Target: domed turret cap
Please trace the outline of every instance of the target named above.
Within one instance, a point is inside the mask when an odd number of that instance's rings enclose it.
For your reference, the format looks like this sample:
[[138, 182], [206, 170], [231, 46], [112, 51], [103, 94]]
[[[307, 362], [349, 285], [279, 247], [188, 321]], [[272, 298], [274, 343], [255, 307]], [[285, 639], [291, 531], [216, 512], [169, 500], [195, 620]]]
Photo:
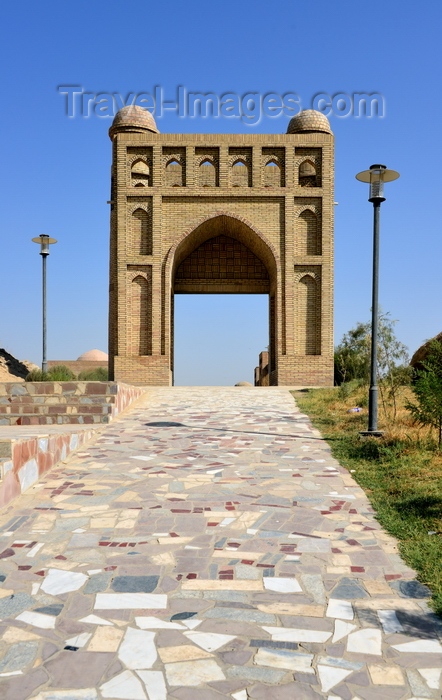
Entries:
[[116, 133], [126, 132], [139, 133], [151, 132], [154, 133], [159, 133], [155, 120], [151, 113], [147, 110], [137, 105], [129, 105], [118, 111], [109, 130], [109, 135], [112, 141]]
[[77, 359], [77, 361], [108, 361], [108, 354], [100, 350], [96, 349], [92, 349], [80, 355]]
[[291, 134], [303, 132], [322, 132], [331, 134], [333, 133], [331, 129], [330, 124], [326, 116], [320, 112], [315, 110], [304, 110], [292, 118], [289, 123], [287, 130], [287, 134]]

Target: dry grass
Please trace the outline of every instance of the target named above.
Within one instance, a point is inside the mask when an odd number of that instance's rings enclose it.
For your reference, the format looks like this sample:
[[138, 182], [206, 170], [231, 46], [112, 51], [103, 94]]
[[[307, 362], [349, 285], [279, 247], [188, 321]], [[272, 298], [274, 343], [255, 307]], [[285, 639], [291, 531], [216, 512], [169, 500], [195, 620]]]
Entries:
[[[437, 450], [436, 431], [414, 425], [405, 406], [406, 401], [412, 399], [412, 390], [403, 386], [397, 399], [397, 408], [395, 414], [390, 403], [383, 408], [380, 396], [379, 427], [385, 433], [381, 439], [359, 437], [359, 431], [366, 429], [368, 417], [367, 402], [368, 391], [366, 387], [348, 386], [343, 387], [294, 393], [300, 408], [308, 414], [330, 444], [334, 456], [345, 466], [355, 471], [354, 475], [369, 497], [383, 526], [399, 540], [401, 553], [406, 562], [417, 571], [421, 581], [429, 586], [433, 592], [433, 607], [442, 616], [442, 453]], [[357, 406], [363, 407], [362, 413], [348, 413], [348, 410]]]

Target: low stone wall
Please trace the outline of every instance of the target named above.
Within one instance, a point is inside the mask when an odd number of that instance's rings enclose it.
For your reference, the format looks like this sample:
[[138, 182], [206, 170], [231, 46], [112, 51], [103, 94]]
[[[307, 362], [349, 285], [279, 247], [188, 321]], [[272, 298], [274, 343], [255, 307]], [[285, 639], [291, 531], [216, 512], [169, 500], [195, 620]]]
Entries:
[[4, 438], [0, 437], [0, 508], [6, 505], [38, 481], [41, 476], [59, 462], [65, 459], [69, 454], [92, 438], [97, 433], [94, 428], [70, 430], [65, 432], [44, 433]]
[[141, 387], [120, 383], [114, 385], [116, 388], [116, 400], [112, 407], [112, 418], [114, 418], [145, 392], [145, 389]]
[[[110, 382], [56, 382], [16, 383], [0, 383], [0, 430], [0, 507], [4, 506], [31, 486], [47, 471], [97, 434], [97, 429], [117, 416], [146, 391], [141, 387]], [[79, 427], [80, 418], [82, 423], [94, 423], [94, 427]]]

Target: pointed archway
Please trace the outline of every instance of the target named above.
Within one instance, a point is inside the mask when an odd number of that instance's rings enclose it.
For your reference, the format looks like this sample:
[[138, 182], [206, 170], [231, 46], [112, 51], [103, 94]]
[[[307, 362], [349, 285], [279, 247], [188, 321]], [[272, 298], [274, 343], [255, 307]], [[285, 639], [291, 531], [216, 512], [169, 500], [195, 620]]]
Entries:
[[277, 384], [276, 319], [277, 264], [274, 250], [261, 234], [247, 222], [229, 214], [220, 213], [202, 221], [180, 239], [170, 252], [165, 278], [170, 281], [170, 324], [169, 328], [170, 342], [170, 357], [172, 374], [174, 362], [174, 294], [267, 294], [269, 298], [269, 344], [271, 382]]

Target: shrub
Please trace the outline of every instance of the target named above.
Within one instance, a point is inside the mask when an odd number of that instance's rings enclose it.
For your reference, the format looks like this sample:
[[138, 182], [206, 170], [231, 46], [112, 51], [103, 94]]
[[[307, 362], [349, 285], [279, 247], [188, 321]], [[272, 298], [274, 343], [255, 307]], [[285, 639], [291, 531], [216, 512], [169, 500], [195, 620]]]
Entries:
[[416, 379], [412, 387], [417, 403], [408, 402], [406, 406], [411, 413], [414, 421], [419, 424], [429, 426], [436, 428], [438, 435], [438, 446], [441, 450], [442, 442], [442, 343], [434, 341], [430, 344], [428, 354], [424, 362], [422, 363], [423, 369], [416, 372]]
[[27, 382], [39, 382], [50, 381], [50, 378], [48, 373], [43, 371], [39, 369], [35, 369], [28, 373], [24, 380]]
[[105, 367], [101, 367], [94, 370], [84, 371], [79, 373], [78, 378], [79, 380], [92, 381], [108, 381], [108, 371]]
[[26, 376], [25, 381], [30, 382], [59, 381], [71, 381], [76, 379], [76, 375], [67, 367], [64, 365], [58, 365], [51, 368], [46, 372], [39, 370], [33, 370]]
[[76, 379], [76, 375], [65, 365], [58, 365], [53, 367], [48, 370], [48, 374], [50, 378], [50, 381], [71, 381]]

